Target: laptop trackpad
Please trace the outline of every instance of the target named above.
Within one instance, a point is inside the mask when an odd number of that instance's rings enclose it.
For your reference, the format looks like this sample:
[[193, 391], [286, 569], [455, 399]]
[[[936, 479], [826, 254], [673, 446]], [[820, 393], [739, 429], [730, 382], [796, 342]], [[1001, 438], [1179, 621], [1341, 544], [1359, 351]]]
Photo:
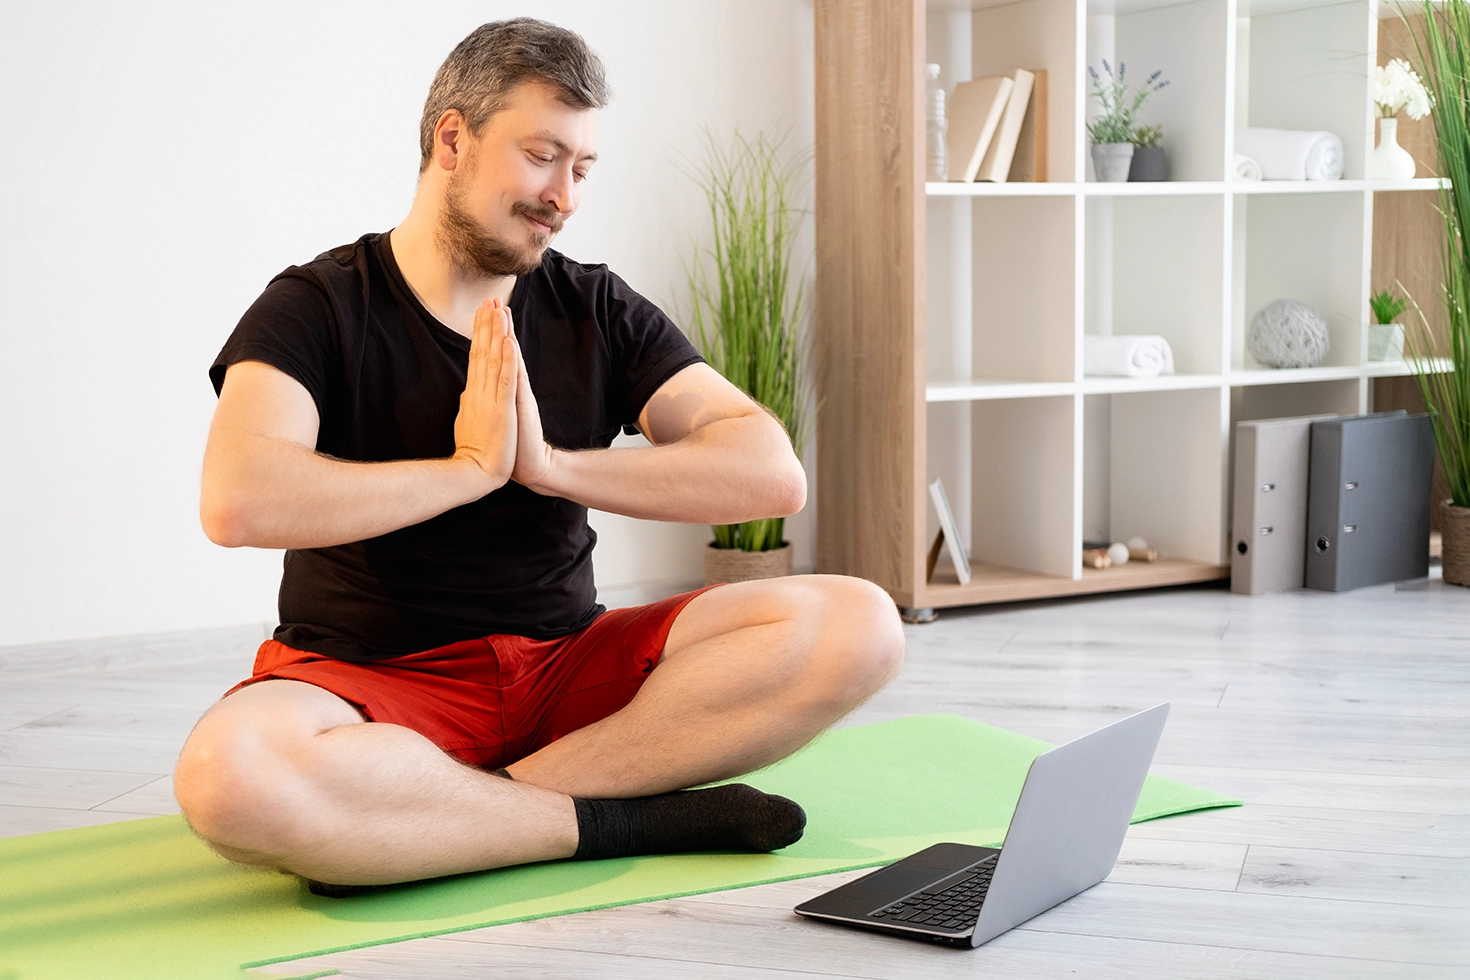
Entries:
[[861, 880], [863, 888], [876, 890], [889, 897], [888, 901], [894, 901], [932, 883], [941, 872], [933, 867], [908, 865], [901, 862]]

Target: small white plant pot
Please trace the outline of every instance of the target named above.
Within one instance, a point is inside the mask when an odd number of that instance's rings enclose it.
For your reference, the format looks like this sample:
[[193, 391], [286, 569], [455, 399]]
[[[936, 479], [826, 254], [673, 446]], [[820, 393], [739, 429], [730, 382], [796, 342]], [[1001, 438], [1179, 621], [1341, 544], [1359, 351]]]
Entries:
[[1371, 161], [1371, 172], [1373, 177], [1379, 179], [1408, 180], [1414, 178], [1416, 171], [1416, 165], [1412, 156], [1398, 144], [1396, 137], [1397, 118], [1379, 118], [1380, 137], [1379, 144], [1373, 151]]
[[1404, 326], [1396, 323], [1380, 324], [1369, 324], [1368, 360], [1371, 362], [1398, 361], [1403, 360]]
[[1090, 151], [1096, 177], [1099, 182], [1127, 182], [1130, 170], [1135, 146], [1129, 142], [1119, 143], [1091, 144]]

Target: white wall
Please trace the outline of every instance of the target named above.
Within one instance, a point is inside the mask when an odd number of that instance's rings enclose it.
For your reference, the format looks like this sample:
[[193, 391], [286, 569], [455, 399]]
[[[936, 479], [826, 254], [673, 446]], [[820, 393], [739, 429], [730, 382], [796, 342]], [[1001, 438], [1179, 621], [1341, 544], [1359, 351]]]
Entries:
[[[219, 549], [204, 539], [196, 517], [200, 455], [214, 399], [205, 371], [239, 316], [276, 271], [367, 232], [389, 229], [407, 211], [416, 175], [418, 118], [432, 73], [456, 42], [482, 21], [529, 13], [578, 30], [606, 62], [615, 100], [599, 119], [600, 160], [557, 247], [581, 261], [604, 261], [671, 313], [685, 302], [680, 257], [705, 221], [698, 189], [679, 172], [681, 157], [698, 157], [705, 125], [716, 134], [788, 127], [797, 147], [812, 142], [812, 0], [662, 0], [513, 3], [263, 2], [224, 5], [168, 0], [120, 4], [70, 3], [0, 5], [0, 553], [0, 645], [273, 619], [280, 553]], [[698, 581], [706, 529], [596, 515], [600, 587]], [[788, 523], [800, 568], [814, 559], [811, 509]]]

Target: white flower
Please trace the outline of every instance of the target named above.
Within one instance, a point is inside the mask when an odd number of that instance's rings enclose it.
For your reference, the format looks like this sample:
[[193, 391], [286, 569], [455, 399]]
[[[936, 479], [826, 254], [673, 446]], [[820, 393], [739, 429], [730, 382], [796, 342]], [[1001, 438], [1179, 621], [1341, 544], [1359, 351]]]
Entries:
[[1386, 65], [1375, 68], [1373, 101], [1384, 118], [1390, 118], [1406, 107], [1411, 118], [1417, 120], [1427, 115], [1435, 102], [1418, 76], [1404, 59], [1395, 58]]

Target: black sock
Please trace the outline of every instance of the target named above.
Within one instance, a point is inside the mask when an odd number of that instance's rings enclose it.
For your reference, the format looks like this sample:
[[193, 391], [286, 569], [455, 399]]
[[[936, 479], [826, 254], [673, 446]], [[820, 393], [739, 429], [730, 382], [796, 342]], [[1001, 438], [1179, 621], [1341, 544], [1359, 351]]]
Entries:
[[642, 798], [593, 800], [573, 798], [580, 839], [575, 859], [595, 859], [638, 855], [714, 851], [767, 852], [791, 845], [801, 838], [807, 817], [801, 807], [787, 798], [766, 794], [745, 784], [730, 784], [704, 789], [675, 792]]
[[318, 896], [332, 898], [342, 898], [369, 893], [376, 890], [381, 886], [365, 885], [340, 885], [323, 882], [308, 878], [304, 880], [310, 892]]
[[[574, 859], [596, 859], [639, 855], [715, 851], [768, 852], [791, 845], [801, 838], [807, 817], [800, 806], [787, 798], [766, 794], [746, 784], [729, 784], [706, 789], [681, 791], [641, 798], [596, 800], [573, 798], [580, 838]], [[340, 898], [374, 892], [389, 886], [333, 884], [305, 878], [310, 893], [323, 897]], [[507, 772], [493, 771], [510, 779]]]

